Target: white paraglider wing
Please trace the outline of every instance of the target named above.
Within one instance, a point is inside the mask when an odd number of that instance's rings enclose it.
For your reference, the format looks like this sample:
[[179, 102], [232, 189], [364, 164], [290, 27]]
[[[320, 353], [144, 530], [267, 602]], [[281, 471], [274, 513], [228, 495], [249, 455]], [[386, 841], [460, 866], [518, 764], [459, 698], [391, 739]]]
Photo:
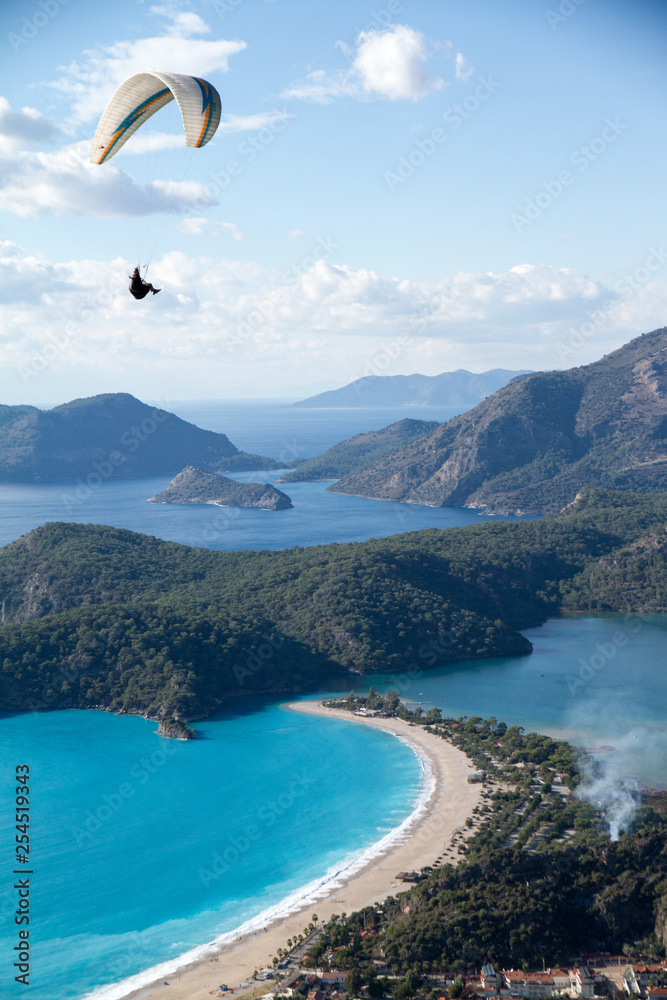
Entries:
[[209, 82], [200, 78], [179, 74], [155, 72], [133, 74], [119, 86], [109, 102], [100, 120], [93, 140], [90, 161], [95, 164], [103, 164], [116, 154], [139, 127], [161, 108], [174, 99], [177, 101], [182, 117], [185, 135], [185, 145], [196, 148], [204, 146], [215, 134], [220, 120], [221, 110], [221, 101], [219, 93]]

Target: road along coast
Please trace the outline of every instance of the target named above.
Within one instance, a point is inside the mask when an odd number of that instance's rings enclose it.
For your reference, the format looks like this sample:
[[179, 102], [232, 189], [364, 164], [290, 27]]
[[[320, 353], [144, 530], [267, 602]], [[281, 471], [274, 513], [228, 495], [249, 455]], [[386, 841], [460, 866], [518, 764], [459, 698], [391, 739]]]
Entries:
[[[449, 743], [399, 719], [363, 718], [342, 710], [330, 709], [315, 701], [302, 701], [285, 706], [290, 710], [340, 719], [350, 724], [360, 724], [378, 728], [407, 742], [420, 758], [424, 772], [423, 793], [410, 818], [362, 858], [313, 888], [312, 894], [295, 898], [291, 905], [277, 907], [274, 919], [240, 933], [235, 939], [213, 943], [185, 956], [179, 968], [176, 960], [148, 971], [124, 984], [130, 988], [123, 992], [121, 985], [101, 990], [95, 995], [101, 998], [135, 1000], [160, 997], [166, 1000], [204, 1000], [223, 983], [233, 987], [250, 980], [255, 969], [270, 967], [279, 947], [285, 948], [287, 940], [302, 932], [315, 910], [321, 924], [335, 913], [351, 913], [408, 887], [395, 878], [398, 872], [416, 870], [433, 863], [450, 844], [453, 836], [480, 801], [481, 785], [467, 782], [473, 769], [467, 757]], [[241, 996], [250, 989], [239, 989], [234, 995]]]

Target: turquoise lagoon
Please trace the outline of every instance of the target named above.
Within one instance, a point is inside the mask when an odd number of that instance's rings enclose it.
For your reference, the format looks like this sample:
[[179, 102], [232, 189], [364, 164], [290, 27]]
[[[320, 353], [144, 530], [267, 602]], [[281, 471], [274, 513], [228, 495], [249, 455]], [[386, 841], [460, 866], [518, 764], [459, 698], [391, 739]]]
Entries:
[[[276, 698], [237, 700], [233, 710], [196, 724], [199, 739], [186, 744], [157, 737], [155, 723], [138, 718], [82, 711], [5, 715], [0, 726], [0, 763], [5, 802], [15, 764], [29, 762], [32, 773], [34, 983], [48, 988], [52, 1000], [96, 995], [110, 999], [124, 994], [125, 986], [97, 991], [102, 984], [117, 983], [163, 962], [167, 971], [178, 957], [253, 920], [256, 925], [331, 884], [348, 866], [403, 823], [419, 804], [424, 767], [407, 746], [390, 735], [351, 723], [288, 712]], [[378, 689], [398, 688], [406, 700], [427, 708], [436, 703], [449, 715], [495, 715], [497, 719], [593, 745], [609, 773], [667, 787], [667, 615], [636, 618], [602, 615], [555, 620], [525, 632], [534, 644], [533, 655], [483, 660], [371, 678]], [[12, 835], [9, 812], [3, 808], [0, 831], [7, 848], [1, 867], [3, 914], [11, 914], [15, 905], [10, 862]], [[616, 650], [599, 669], [581, 670], [617, 636]], [[15, 943], [11, 917], [5, 921], [0, 948], [6, 957]], [[3, 995], [21, 997], [23, 987], [9, 985]]]
[[[118, 717], [100, 712], [71, 711], [5, 716], [0, 727], [0, 766], [5, 807], [2, 811], [2, 896], [4, 920], [0, 941], [2, 997], [22, 997], [25, 986], [13, 982], [11, 955], [19, 936], [12, 920], [18, 899], [12, 876], [13, 829], [8, 801], [16, 764], [29, 763], [31, 774], [31, 986], [52, 1000], [81, 997], [165, 962], [164, 975], [176, 958], [231, 931], [273, 908], [282, 911], [306, 897], [314, 898], [346, 868], [407, 819], [416, 807], [422, 787], [422, 764], [405, 742], [373, 729], [292, 712], [269, 700], [251, 699], [238, 711], [196, 724], [199, 738], [189, 743], [158, 738], [155, 723], [136, 717]], [[124, 995], [130, 984], [101, 992], [104, 997]]]

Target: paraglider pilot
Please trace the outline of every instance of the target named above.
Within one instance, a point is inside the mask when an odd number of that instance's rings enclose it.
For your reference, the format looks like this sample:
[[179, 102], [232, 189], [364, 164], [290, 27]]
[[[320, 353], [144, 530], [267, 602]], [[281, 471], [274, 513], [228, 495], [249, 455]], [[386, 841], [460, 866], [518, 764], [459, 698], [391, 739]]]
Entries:
[[161, 289], [154, 288], [152, 284], [144, 281], [141, 277], [138, 265], [130, 277], [130, 282], [129, 289], [132, 295], [137, 299], [142, 299], [150, 292], [157, 294]]

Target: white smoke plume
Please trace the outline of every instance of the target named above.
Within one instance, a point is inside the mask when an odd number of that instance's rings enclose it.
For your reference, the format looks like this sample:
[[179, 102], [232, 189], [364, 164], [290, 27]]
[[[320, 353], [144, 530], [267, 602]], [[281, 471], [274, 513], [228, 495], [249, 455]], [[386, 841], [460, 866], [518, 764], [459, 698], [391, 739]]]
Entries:
[[640, 802], [640, 788], [633, 779], [622, 779], [610, 773], [586, 778], [576, 791], [577, 797], [592, 804], [596, 808], [602, 810], [609, 826], [610, 837], [613, 843], [621, 834], [629, 830]]

